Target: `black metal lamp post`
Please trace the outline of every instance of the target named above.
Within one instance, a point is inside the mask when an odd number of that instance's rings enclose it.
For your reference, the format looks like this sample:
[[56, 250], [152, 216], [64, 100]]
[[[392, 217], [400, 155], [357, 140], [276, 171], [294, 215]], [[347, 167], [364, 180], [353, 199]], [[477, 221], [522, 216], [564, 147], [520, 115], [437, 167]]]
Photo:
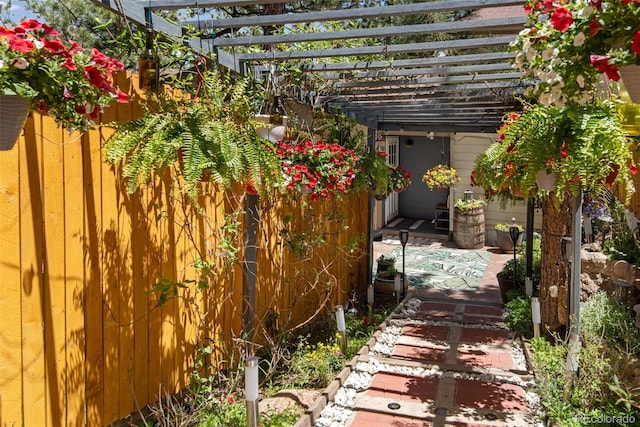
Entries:
[[405, 248], [408, 241], [409, 236], [409, 232], [407, 229], [403, 229], [399, 232], [399, 236], [402, 247], [402, 296], [404, 300], [405, 294], [405, 280], [407, 280], [405, 269]]
[[517, 286], [516, 277], [517, 277], [516, 270], [516, 248], [517, 242], [519, 238], [520, 232], [519, 228], [516, 223], [515, 218], [512, 218], [512, 226], [509, 227], [509, 231], [510, 237], [513, 243], [513, 251], [514, 261], [513, 270], [514, 290]]

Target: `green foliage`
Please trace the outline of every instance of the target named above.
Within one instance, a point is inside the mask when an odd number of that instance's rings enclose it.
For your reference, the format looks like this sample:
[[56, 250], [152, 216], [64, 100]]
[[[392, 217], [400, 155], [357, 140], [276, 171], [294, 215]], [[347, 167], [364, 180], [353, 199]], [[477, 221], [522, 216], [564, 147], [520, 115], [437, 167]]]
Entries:
[[[516, 288], [522, 291], [525, 289], [526, 269], [526, 261], [524, 256], [526, 249], [526, 242], [517, 245], [516, 252], [518, 256], [516, 259]], [[533, 284], [534, 288], [538, 286], [540, 282], [542, 262], [541, 239], [537, 238], [533, 238], [532, 257], [532, 264]], [[498, 277], [502, 279], [513, 279], [514, 261], [513, 259], [509, 259], [497, 274]]]
[[298, 346], [292, 355], [288, 371], [285, 376], [285, 388], [312, 388], [321, 389], [326, 387], [333, 378], [344, 367], [345, 356], [340, 350], [338, 337], [333, 337], [326, 345], [324, 342], [310, 343], [310, 335], [299, 337]]
[[[198, 87], [193, 98], [177, 92], [160, 95], [156, 101], [157, 107], [149, 111], [141, 118], [120, 126], [107, 142], [104, 148], [106, 161], [111, 164], [123, 163], [122, 175], [128, 182], [127, 189], [131, 194], [150, 179], [154, 173], [161, 173], [168, 168], [173, 168], [184, 181], [185, 191], [193, 200], [198, 195], [198, 182], [208, 179], [227, 188], [240, 181], [251, 181], [257, 189], [272, 188], [279, 176], [279, 163], [272, 150], [256, 134], [253, 119], [253, 109], [248, 93], [249, 79], [233, 82], [229, 76], [209, 71], [199, 75]], [[181, 83], [183, 89], [188, 89], [189, 79]]]
[[[513, 225], [514, 224], [504, 223], [498, 223], [497, 225], [496, 223], [495, 229], [501, 231], [506, 231], [508, 232]], [[523, 230], [523, 226], [520, 224], [516, 224], [516, 227], [517, 225], [519, 231], [522, 232]]]
[[341, 352], [340, 345], [340, 337], [333, 324], [330, 328], [315, 330], [314, 333], [299, 337], [288, 364], [281, 364], [288, 366], [287, 370], [278, 374], [270, 385], [273, 390], [288, 388], [311, 388], [322, 389], [328, 386], [330, 382], [344, 367], [345, 362], [353, 358], [373, 335], [379, 326], [389, 314], [389, 310], [377, 309], [368, 315], [345, 313], [345, 319], [347, 342], [346, 354]]
[[635, 354], [640, 358], [640, 331], [636, 326], [630, 310], [621, 302], [614, 297], [610, 297], [605, 293], [601, 291], [596, 293], [585, 302], [581, 310], [581, 327], [583, 336], [590, 340], [594, 341], [604, 339], [608, 347]]
[[632, 386], [640, 366], [638, 359], [640, 347], [640, 333], [636, 327], [628, 310], [619, 302], [603, 293], [597, 293], [584, 304], [581, 314], [582, 346], [580, 351], [579, 371], [571, 377], [564, 369], [567, 352], [567, 344], [561, 341], [554, 345], [541, 338], [534, 338], [531, 342], [534, 353], [533, 363], [538, 381], [538, 391], [552, 423], [559, 426], [575, 426], [582, 425], [579, 420], [587, 420], [605, 416], [618, 418], [615, 425], [635, 425], [631, 422], [626, 424], [624, 420], [634, 416], [636, 423], [640, 418], [639, 390]]
[[629, 166], [634, 162], [631, 141], [625, 133], [619, 110], [615, 104], [602, 102], [595, 105], [584, 106], [570, 105], [563, 108], [547, 107], [539, 104], [527, 106], [522, 114], [513, 113], [507, 116], [499, 132], [499, 140], [476, 158], [471, 182], [483, 188], [487, 197], [491, 199], [497, 197], [504, 203], [509, 189], [517, 189], [526, 198], [537, 197], [541, 192], [536, 183], [536, 177], [540, 171], [556, 174], [556, 193], [567, 190], [575, 194], [583, 190], [598, 194], [615, 180], [624, 188], [632, 188]]
[[457, 199], [455, 203], [455, 208], [464, 211], [468, 211], [486, 206], [487, 202], [483, 199], [476, 199], [473, 198], [469, 199]]
[[611, 233], [611, 237], [603, 238], [603, 253], [607, 254], [609, 259], [616, 260], [623, 260], [635, 265], [640, 264], [640, 242], [638, 239], [637, 231], [630, 230], [626, 220], [625, 212], [626, 210], [624, 204], [614, 198], [607, 208], [616, 224], [615, 231]]
[[532, 313], [531, 303], [528, 297], [518, 293], [516, 296], [512, 296], [505, 306], [508, 310], [505, 320], [505, 324], [510, 330], [518, 332], [526, 336], [531, 336], [533, 332]]

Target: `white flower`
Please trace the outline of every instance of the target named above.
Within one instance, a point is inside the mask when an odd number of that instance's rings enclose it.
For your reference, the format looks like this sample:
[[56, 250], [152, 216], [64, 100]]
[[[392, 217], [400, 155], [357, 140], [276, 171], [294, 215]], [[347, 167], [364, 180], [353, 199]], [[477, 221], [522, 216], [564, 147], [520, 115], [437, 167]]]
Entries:
[[535, 57], [537, 53], [537, 51], [533, 48], [529, 48], [531, 49], [526, 50], [526, 57], [528, 61], [532, 61]]
[[585, 41], [586, 37], [584, 33], [585, 32], [579, 32], [575, 37], [573, 43], [574, 46], [578, 47], [583, 45]]
[[553, 83], [557, 81], [558, 81], [559, 77], [557, 73], [555, 71], [551, 71], [547, 73], [544, 79], [544, 81], [545, 81], [549, 83]]
[[581, 74], [576, 77], [576, 81], [578, 85], [580, 88], [584, 88], [585, 84], [585, 80], [583, 74], [582, 76]]
[[27, 68], [29, 64], [28, 63], [26, 59], [22, 57], [17, 57], [19, 58], [13, 58], [11, 62], [11, 65], [16, 68], [23, 70]]
[[579, 16], [583, 17], [587, 17], [592, 15], [594, 11], [594, 10], [593, 6], [589, 5], [587, 5], [587, 6], [580, 10], [579, 12]]
[[591, 98], [591, 94], [587, 92], [582, 92], [581, 95], [575, 95], [573, 99], [578, 105], [585, 105]]
[[554, 58], [556, 58], [560, 51], [556, 48], [547, 48], [542, 52], [542, 56], [543, 60], [548, 61]]
[[548, 93], [544, 93], [539, 96], [539, 101], [542, 105], [546, 106], [550, 106], [552, 103], [551, 95]]

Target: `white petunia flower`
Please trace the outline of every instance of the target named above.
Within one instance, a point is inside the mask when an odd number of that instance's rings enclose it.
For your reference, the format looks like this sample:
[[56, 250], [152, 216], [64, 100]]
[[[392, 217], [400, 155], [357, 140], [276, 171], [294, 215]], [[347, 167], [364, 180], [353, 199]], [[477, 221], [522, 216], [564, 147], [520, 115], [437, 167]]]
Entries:
[[26, 59], [22, 57], [12, 58], [11, 65], [16, 68], [23, 70], [27, 68], [29, 64], [28, 63]]
[[547, 48], [542, 52], [542, 56], [543, 60], [548, 61], [554, 58], [559, 54], [559, 50], [556, 48]]
[[579, 47], [583, 45], [585, 41], [586, 37], [584, 33], [585, 32], [579, 32], [575, 37], [573, 43], [574, 46]]
[[542, 105], [546, 106], [550, 106], [552, 103], [552, 99], [550, 94], [548, 93], [544, 93], [539, 96], [539, 101]]
[[576, 81], [578, 85], [580, 88], [584, 88], [585, 84], [585, 80], [583, 74], [582, 76], [581, 74], [576, 77]]

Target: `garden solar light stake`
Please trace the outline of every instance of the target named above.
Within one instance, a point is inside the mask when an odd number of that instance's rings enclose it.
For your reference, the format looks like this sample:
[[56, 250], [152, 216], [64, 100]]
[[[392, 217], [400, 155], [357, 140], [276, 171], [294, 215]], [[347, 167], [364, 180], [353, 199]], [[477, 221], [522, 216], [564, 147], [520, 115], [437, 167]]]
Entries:
[[409, 232], [407, 229], [403, 229], [399, 232], [399, 236], [402, 247], [402, 297], [404, 300], [405, 294], [405, 290], [404, 286], [407, 279], [405, 268], [405, 250], [409, 237]]
[[514, 265], [513, 270], [514, 290], [517, 286], [516, 279], [516, 247], [520, 232], [518, 225], [517, 227], [515, 216], [512, 220], [512, 225], [509, 229], [510, 237], [513, 243], [513, 247]]
[[259, 358], [254, 356], [245, 358], [245, 393], [247, 408], [247, 419], [248, 427], [257, 427], [259, 424], [259, 407], [258, 402], [259, 386], [258, 364]]
[[337, 329], [341, 337], [341, 351], [346, 354], [347, 343], [346, 332], [346, 327], [345, 323], [344, 310], [342, 305], [336, 305], [336, 313]]
[[539, 338], [540, 334], [541, 315], [539, 297], [531, 297], [532, 315], [532, 320], [534, 332], [534, 337]]

